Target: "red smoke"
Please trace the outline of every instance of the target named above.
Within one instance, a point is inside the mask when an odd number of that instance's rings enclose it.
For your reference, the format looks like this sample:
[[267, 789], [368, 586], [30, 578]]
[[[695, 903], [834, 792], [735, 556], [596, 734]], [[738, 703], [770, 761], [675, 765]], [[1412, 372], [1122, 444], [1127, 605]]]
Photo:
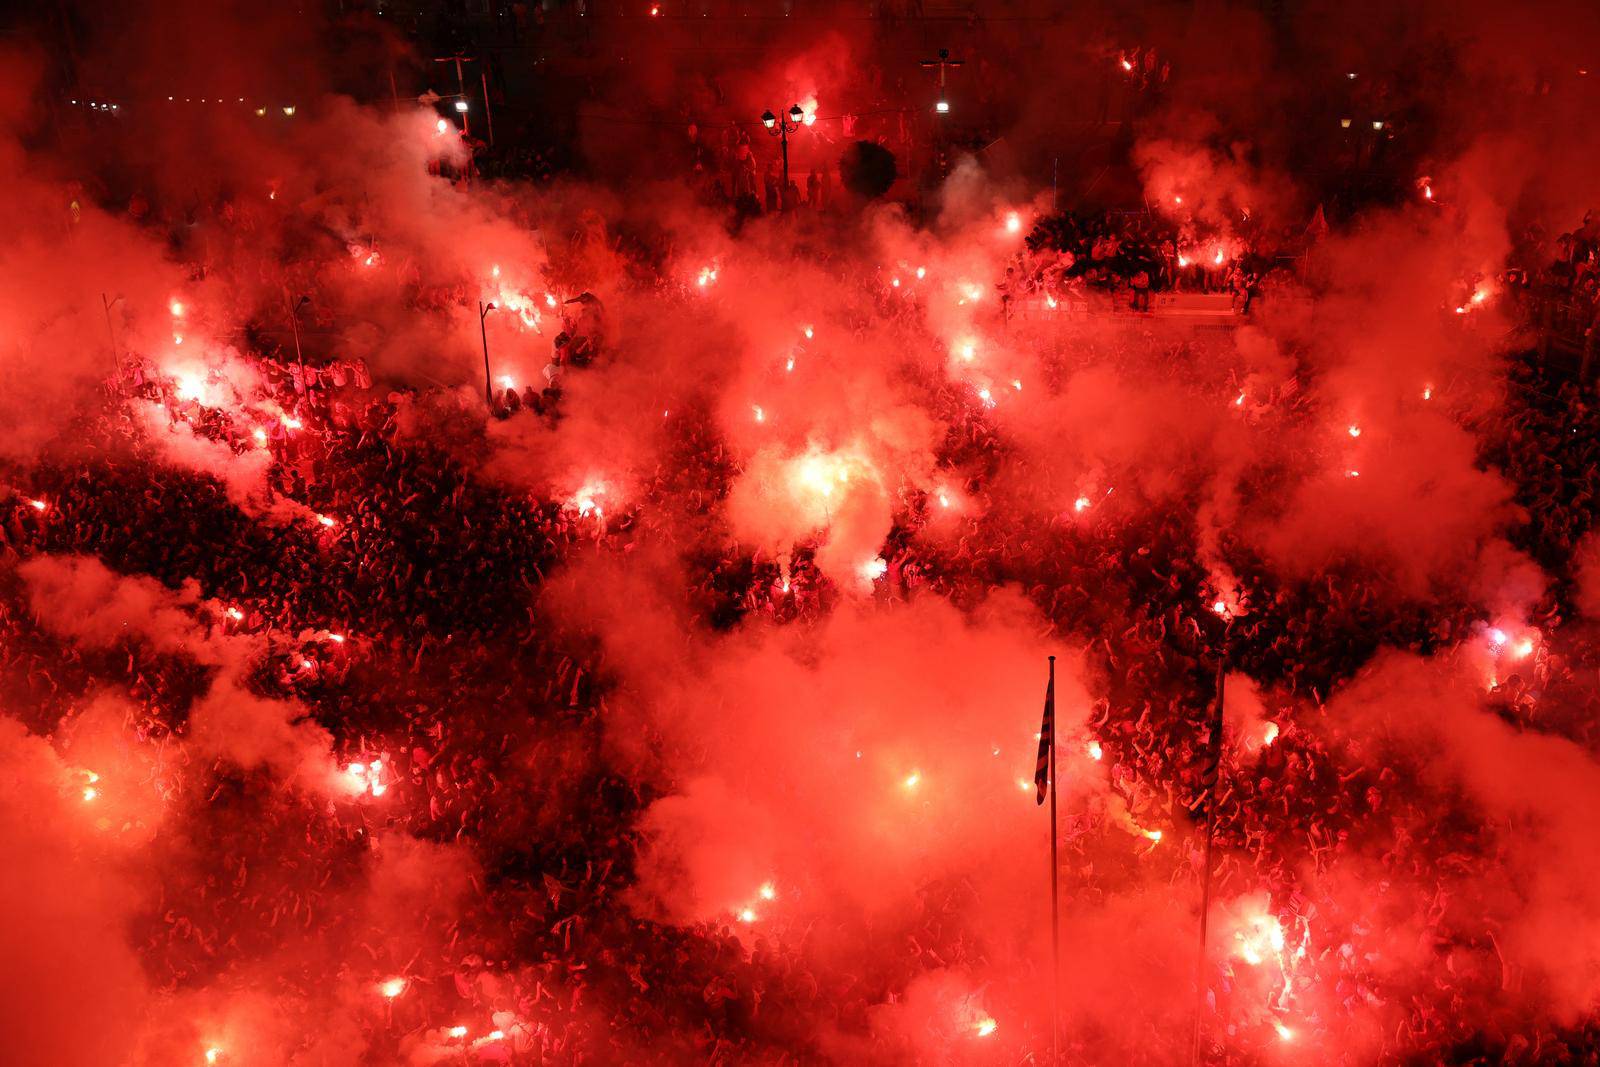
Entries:
[[[593, 54], [638, 56], [585, 98], [572, 135], [588, 169], [547, 183], [461, 178], [471, 147], [416, 98], [351, 95], [425, 60], [355, 15], [347, 63], [309, 17], [252, 20], [192, 4], [133, 7], [85, 36], [82, 61], [128, 102], [121, 126], [44, 121], [49, 65], [30, 51], [0, 65], [0, 155], [10, 176], [0, 251], [0, 827], [7, 956], [20, 979], [0, 1018], [17, 1064], [1048, 1062], [1056, 1007], [1065, 1062], [1181, 1062], [1194, 1036], [1214, 1062], [1532, 1061], [1586, 1044], [1598, 984], [1589, 822], [1600, 788], [1589, 732], [1600, 572], [1590, 521], [1589, 401], [1526, 356], [1528, 309], [1511, 281], [1530, 224], [1576, 229], [1593, 171], [1583, 97], [1549, 90], [1562, 137], [1497, 98], [1580, 60], [1592, 15], [1507, 22], [1497, 10], [1421, 10], [1412, 23], [1332, 8], [1274, 27], [1238, 13], [1180, 32], [1166, 15], [1079, 15], [1038, 31], [1064, 48], [996, 62], [1020, 28], [978, 24], [952, 97], [997, 126], [922, 196], [903, 180], [887, 202], [740, 218], [676, 180], [684, 139], [752, 133], [763, 169], [774, 157], [753, 116], [802, 104], [792, 168], [828, 173], [859, 127], [926, 146], [931, 83], [866, 85], [886, 46], [861, 20], [807, 18], [748, 31], [762, 47], [716, 71], [664, 59], [704, 45], [689, 11], [595, 19]], [[1080, 285], [1025, 293], [1006, 271], [1071, 268], [1037, 249], [1058, 210], [1100, 196], [1174, 237], [1174, 255], [1221, 276], [1274, 232], [1297, 251], [1249, 318], [1143, 317]], [[1340, 137], [1335, 108], [1414, 132], [1434, 196], [1335, 200], [1301, 121]], [[1052, 974], [1048, 820], [1033, 795], [1046, 656], [1056, 656], [1062, 979]], [[1134, 133], [1115, 167], [1083, 150], [1062, 189], [1039, 178], [1082, 124], [1048, 101], [1101, 91]], [[1490, 96], [1482, 111], [1410, 70], [1434, 43], [1445, 73]], [[1216, 813], [1208, 940], [1198, 944], [1206, 801]], [[1221, 655], [1223, 737], [1207, 736]]]

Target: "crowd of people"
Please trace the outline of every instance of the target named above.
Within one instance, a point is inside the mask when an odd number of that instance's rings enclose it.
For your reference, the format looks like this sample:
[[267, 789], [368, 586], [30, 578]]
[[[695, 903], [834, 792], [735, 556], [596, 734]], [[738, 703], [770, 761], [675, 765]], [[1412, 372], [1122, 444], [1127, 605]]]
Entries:
[[[71, 428], [77, 445], [16, 472], [0, 547], [11, 560], [79, 553], [172, 588], [198, 582], [203, 626], [260, 643], [247, 684], [259, 696], [298, 701], [332, 735], [339, 763], [382, 767], [383, 802], [333, 808], [224, 761], [162, 769], [162, 800], [205, 824], [208, 845], [142, 912], [131, 937], [147, 972], [168, 992], [195, 988], [271, 951], [293, 926], [308, 937], [344, 928], [340, 891], [378, 831], [470, 848], [484, 871], [466, 907], [410, 958], [390, 958], [378, 938], [362, 968], [406, 976], [411, 990], [367, 1022], [374, 1063], [425, 1055], [522, 1062], [781, 1062], [816, 1059], [824, 1028], [871, 1041], [870, 1010], [916, 975], [930, 956], [957, 968], [983, 950], [954, 922], [965, 886], [929, 887], [902, 943], [870, 975], [832, 971], [799, 944], [751, 937], [720, 923], [684, 928], [637, 918], [626, 905], [649, 791], [598, 756], [608, 700], [604, 657], [584, 634], [551, 633], [539, 613], [544, 583], [578, 553], [617, 553], [684, 533], [665, 504], [721, 500], [737, 471], [710, 415], [688, 411], [668, 420], [674, 462], [645, 474], [631, 504], [601, 512], [569, 500], [539, 500], [482, 480], [457, 450], [407, 430], [439, 399], [407, 382], [380, 380], [364, 360], [249, 352], [258, 391], [217, 404], [136, 353], [125, 354], [105, 407]], [[971, 606], [999, 583], [1019, 584], [1059, 637], [1088, 645], [1098, 687], [1089, 736], [1117, 804], [1075, 826], [1064, 842], [1064, 893], [1087, 900], [1112, 895], [1125, 871], [1104, 862], [1104, 841], [1132, 826], [1164, 832], [1133, 862], [1165, 864], [1174, 885], [1198, 894], [1195, 845], [1212, 819], [1218, 897], [1260, 892], [1282, 937], [1284, 982], [1272, 1007], [1249, 1001], [1226, 959], [1207, 971], [1210, 1062], [1258, 1063], [1261, 1028], [1230, 1030], [1228, 1019], [1276, 1019], [1300, 989], [1316, 989], [1315, 1039], [1331, 1049], [1371, 1045], [1367, 1019], [1380, 1018], [1379, 1059], [1471, 1063], [1571, 1062], [1595, 1041], [1593, 1020], [1528, 1029], [1516, 1015], [1482, 1017], [1458, 1009], [1504, 981], [1493, 931], [1474, 928], [1462, 867], [1496, 862], [1490, 845], [1434, 817], [1439, 803], [1405, 762], [1354, 766], [1296, 718], [1388, 645], [1448, 658], [1476, 638], [1473, 610], [1418, 604], [1362, 569], [1288, 585], [1239, 545], [1226, 546], [1238, 609], [1219, 616], [1192, 511], [1173, 507], [1047, 522], [1005, 509], [973, 508], [958, 539], [922, 539], [928, 495], [903, 490], [873, 595], [883, 606], [925, 595]], [[1286, 243], [1270, 233], [1216, 252], [1193, 234], [1140, 219], [1064, 214], [1043, 219], [997, 284], [1004, 299], [1082, 300], [1085, 292], [1233, 291], [1241, 310]], [[81, 648], [37, 623], [14, 567], [0, 584], [0, 668], [14, 713], [38, 733], [54, 732], [86, 693], [111, 685], [131, 703], [129, 729], [145, 743], [180, 736], [213, 674], [191, 658], [125, 641], [112, 652]], [[1520, 545], [1554, 573], [1563, 573], [1591, 519], [1595, 414], [1575, 385], [1518, 362], [1502, 416], [1476, 430], [1530, 515]], [[1384, 871], [1398, 883], [1441, 886], [1426, 926], [1457, 962], [1421, 990], [1363, 954], [1354, 931], [1369, 922], [1305, 876], [1388, 834]], [[840, 596], [801, 544], [787, 569], [701, 527], [682, 604], [690, 617], [719, 630], [764, 616], [776, 625], [819, 620]], [[1546, 639], [1492, 694], [1506, 716], [1590, 740], [1595, 691], [1574, 681], [1594, 657], [1560, 632], [1562, 587], [1537, 608]], [[217, 477], [173, 467], [132, 409], [139, 405], [236, 455], [269, 452], [268, 494], [294, 517], [269, 523], [250, 516]], [[1259, 738], [1231, 741], [1215, 793], [1204, 788], [1216, 664], [1286, 696]], [[966, 391], [928, 382], [932, 408], [948, 429], [941, 460], [967, 471], [1005, 463], [1005, 441]], [[604, 357], [589, 303], [564, 308], [551, 363], [569, 375]], [[506, 419], [559, 417], [559, 375], [544, 387], [500, 390], [495, 413]], [[1121, 1063], [1171, 1063], [1188, 1037], [1183, 1029], [1116, 1050]], [[1173, 347], [1173, 371], [1207, 381], [1219, 361], [1196, 339]], [[310, 967], [280, 976], [311, 1020], [326, 973]], [[1571, 241], [1574, 287], [1593, 282], [1594, 242]], [[530, 765], [546, 769], [543, 796], [515, 793], [506, 783]], [[883, 300], [881, 279], [865, 279], [879, 309], [912, 320], [913, 305]], [[1075, 1063], [1104, 1055], [1082, 1034], [1068, 1040]], [[657, 279], [659, 300], [699, 299]], [[454, 298], [413, 287], [417, 307]], [[241, 410], [278, 412], [265, 431]]]
[[1307, 239], [1290, 229], [1271, 233], [1258, 227], [1224, 237], [1206, 235], [1191, 222], [1168, 222], [1144, 212], [1056, 213], [1040, 219], [1028, 235], [1027, 248], [1016, 256], [998, 287], [1006, 303], [1032, 301], [1053, 310], [1062, 304], [1077, 309], [1104, 304], [1148, 313], [1155, 293], [1227, 293], [1233, 311], [1247, 315], [1253, 302], [1263, 291], [1284, 287], [1297, 280]]

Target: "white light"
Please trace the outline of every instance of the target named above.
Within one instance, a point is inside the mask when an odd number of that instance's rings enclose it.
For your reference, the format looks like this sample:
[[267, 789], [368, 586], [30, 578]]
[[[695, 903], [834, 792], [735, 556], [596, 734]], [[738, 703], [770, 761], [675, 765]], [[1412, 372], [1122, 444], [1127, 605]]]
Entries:
[[455, 110], [459, 113], [464, 113], [468, 111], [469, 105], [467, 101], [463, 100], [459, 100], [454, 103]]
[[950, 109], [949, 103], [945, 100], [940, 99], [936, 104], [935, 109], [937, 113], [942, 114], [948, 113]]
[[291, 117], [295, 114], [296, 110], [295, 106], [291, 105], [287, 105], [282, 108], [283, 114]]
[[404, 992], [407, 986], [406, 979], [395, 977], [384, 981], [380, 986], [380, 990], [385, 998], [394, 999]]

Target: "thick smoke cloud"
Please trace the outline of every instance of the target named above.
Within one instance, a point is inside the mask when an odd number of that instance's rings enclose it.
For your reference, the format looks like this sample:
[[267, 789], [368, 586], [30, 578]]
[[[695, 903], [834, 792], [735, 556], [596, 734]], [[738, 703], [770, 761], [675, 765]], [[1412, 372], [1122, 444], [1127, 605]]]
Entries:
[[[240, 91], [297, 92], [292, 129], [237, 109], [113, 147], [123, 178], [155, 199], [158, 218], [82, 188], [74, 145], [34, 149], [35, 56], [0, 63], [0, 163], [11, 176], [0, 259], [0, 458], [19, 516], [5, 532], [6, 614], [53, 694], [0, 725], [0, 828], [7, 957], [28, 980], [0, 1015], [20, 1064], [188, 1063], [214, 1046], [238, 1062], [328, 1064], [535, 1057], [555, 1023], [604, 1033], [639, 1001], [661, 1000], [662, 1049], [626, 1034], [572, 1057], [708, 1062], [698, 1025], [628, 953], [715, 944], [722, 970], [805, 971], [813, 988], [740, 1021], [780, 1056], [887, 1063], [1021, 1062], [1047, 1045], [1050, 979], [1045, 833], [1032, 782], [1046, 656], [1054, 653], [1065, 838], [1063, 1022], [1075, 1060], [1138, 1062], [1188, 1034], [1203, 831], [1193, 806], [1217, 635], [1231, 624], [1221, 804], [1248, 805], [1259, 837], [1305, 815], [1276, 775], [1306, 774], [1369, 827], [1358, 840], [1260, 846], [1297, 899], [1267, 893], [1242, 841], [1222, 841], [1209, 947], [1235, 1029], [1214, 1040], [1265, 1058], [1292, 1040], [1369, 1063], [1445, 977], [1472, 976], [1453, 1012], [1514, 1033], [1583, 1022], [1598, 995], [1589, 821], [1600, 775], [1579, 731], [1528, 714], [1560, 667], [1552, 595], [1590, 625], [1600, 613], [1595, 544], [1554, 562], [1530, 548], [1516, 474], [1491, 460], [1491, 429], [1508, 408], [1504, 339], [1516, 318], [1497, 276], [1528, 218], [1580, 218], [1593, 164], [1578, 103], [1568, 155], [1503, 107], [1398, 86], [1385, 115], [1434, 100], [1427, 172], [1438, 198], [1369, 210], [1309, 244], [1305, 286], [1269, 299], [1248, 326], [1228, 332], [999, 309], [997, 285], [1051, 200], [1025, 173], [1062, 129], [1039, 101], [1094, 78], [1041, 71], [1010, 110], [1007, 151], [959, 161], [927, 218], [882, 205], [829, 217], [728, 221], [671, 184], [451, 182], [467, 153], [428, 108], [354, 103], [304, 20], [273, 14], [257, 32], [222, 9], [129, 11], [126, 41], [88, 44], [146, 98], [226, 57]], [[1189, 34], [1089, 11], [1081, 50], [1109, 70], [1136, 44], [1193, 71], [1182, 102], [1154, 101], [1130, 153], [1141, 199], [1183, 233], [1180, 252], [1228, 260], [1254, 226], [1305, 230], [1320, 199], [1284, 159], [1300, 150], [1272, 32], [1254, 15], [1224, 11]], [[256, 612], [219, 533], [169, 560], [54, 528], [76, 461], [105, 478], [219, 486], [230, 516], [280, 546], [317, 621]], [[676, 99], [747, 115], [792, 99], [819, 117], [796, 170], [836, 158], [871, 39], [850, 26], [798, 36], [719, 82], [651, 60], [607, 88], [608, 101], [668, 113]], [[1449, 15], [1309, 12], [1282, 35], [1338, 72], [1338, 34], [1405, 58], [1440, 24], [1451, 69], [1490, 98], [1544, 66], [1580, 62], [1562, 35], [1592, 30], [1591, 13], [1516, 22], [1478, 6]], [[466, 496], [551, 522], [484, 537], [576, 545], [546, 572], [502, 571], [483, 635], [429, 601], [382, 637], [332, 631], [332, 616], [380, 618], [380, 597], [445, 586], [458, 531], [438, 532]], [[256, 349], [271, 349], [284, 375], [333, 364], [391, 409], [333, 413], [407, 506], [384, 513], [357, 477], [310, 452], [305, 388], [273, 390]], [[481, 388], [547, 384], [555, 337], [584, 293], [604, 358], [563, 376], [559, 417], [484, 418]], [[612, 849], [602, 864], [533, 850], [578, 823]], [[582, 124], [596, 174], [617, 166], [616, 113]], [[407, 482], [396, 456], [426, 454], [451, 472], [442, 490]], [[536, 969], [540, 954], [577, 962], [624, 977], [614, 985]], [[118, 357], [143, 360], [135, 396], [102, 388]], [[215, 944], [188, 917], [221, 898], [230, 931]], [[1284, 668], [1275, 648], [1317, 658], [1339, 642], [1337, 670]], [[486, 686], [466, 663], [473, 643], [510, 681]], [[1357, 607], [1320, 618], [1314, 605], [1353, 587]], [[174, 40], [170, 78], [137, 57]], [[489, 569], [501, 545], [476, 543], [462, 569]], [[1174, 614], [1139, 591], [1165, 586], [1190, 603]], [[387, 539], [400, 548], [349, 569], [340, 561]], [[751, 575], [727, 597], [710, 559]], [[377, 70], [393, 46], [379, 34], [360, 62]], [[402, 718], [436, 745], [402, 752]], [[188, 195], [215, 205], [173, 227]], [[367, 691], [405, 694], [374, 711]]]

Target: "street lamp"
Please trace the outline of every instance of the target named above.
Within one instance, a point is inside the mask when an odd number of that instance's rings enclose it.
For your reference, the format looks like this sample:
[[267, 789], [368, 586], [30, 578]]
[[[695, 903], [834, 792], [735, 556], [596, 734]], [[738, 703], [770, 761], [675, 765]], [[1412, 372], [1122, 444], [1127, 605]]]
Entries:
[[761, 114], [761, 122], [769, 134], [780, 139], [782, 160], [782, 187], [779, 200], [780, 209], [788, 204], [789, 177], [788, 134], [801, 128], [806, 117], [804, 112], [798, 104], [794, 104], [787, 113], [787, 119], [780, 119], [769, 110]]
[[480, 334], [482, 342], [484, 360], [486, 400], [492, 414], [494, 407], [492, 379], [491, 375], [486, 333], [486, 317], [488, 313], [496, 309], [496, 304], [492, 302], [486, 304], [480, 300]]
[[454, 109], [459, 113], [465, 114], [469, 109], [469, 104], [465, 99], [461, 99], [454, 102]]
[[[935, 59], [921, 61], [920, 65], [925, 69], [938, 68], [938, 94], [934, 108], [935, 115], [944, 116], [950, 114], [950, 106], [946, 92], [948, 71], [960, 68], [965, 61], [961, 59], [952, 59], [947, 48], [940, 48]], [[943, 120], [936, 120], [934, 132], [936, 162], [942, 174], [946, 168], [946, 157], [943, 146], [945, 132]]]

